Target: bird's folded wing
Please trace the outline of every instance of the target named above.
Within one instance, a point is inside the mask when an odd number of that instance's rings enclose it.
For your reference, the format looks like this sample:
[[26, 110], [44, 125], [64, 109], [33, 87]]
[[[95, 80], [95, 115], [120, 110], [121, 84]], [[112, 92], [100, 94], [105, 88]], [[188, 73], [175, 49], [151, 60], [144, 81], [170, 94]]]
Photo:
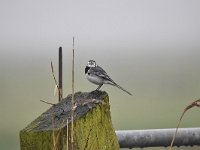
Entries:
[[90, 69], [90, 73], [100, 77], [105, 80], [107, 80], [113, 83], [115, 82], [107, 75], [107, 74], [100, 66], [96, 66], [98, 67], [92, 68]]

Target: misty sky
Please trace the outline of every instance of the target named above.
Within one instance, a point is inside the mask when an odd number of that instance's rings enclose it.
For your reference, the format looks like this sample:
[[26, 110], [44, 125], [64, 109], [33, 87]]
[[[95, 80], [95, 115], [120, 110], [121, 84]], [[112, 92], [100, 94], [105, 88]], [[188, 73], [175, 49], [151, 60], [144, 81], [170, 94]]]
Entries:
[[10, 1], [2, 0], [0, 3], [0, 34], [1, 50], [18, 53], [25, 51], [33, 52], [37, 51], [44, 53], [44, 47], [47, 50], [56, 45], [63, 45], [67, 47], [71, 47], [71, 42], [72, 36], [75, 36], [78, 46], [81, 46], [80, 51], [84, 49], [85, 53], [98, 50], [107, 51], [116, 51], [116, 47], [123, 48], [123, 52], [132, 53], [140, 52], [140, 49], [144, 49], [147, 48], [152, 51], [158, 50], [161, 51], [160, 47], [169, 46], [168, 51], [175, 51], [169, 48], [176, 47], [184, 49], [186, 44], [190, 50], [199, 49], [200, 28], [200, 12], [199, 8], [200, 4], [199, 0], [176, 0], [162, 1], [158, 0], [146, 1], [142, 0], [108, 1], [66, 1], [62, 0], [58, 2], [54, 1], [41, 1], [37, 0], [33, 1], [26, 0], [14, 1]]
[[[17, 1], [0, 1], [0, 51], [1, 53], [0, 58], [2, 73], [8, 72], [13, 74], [12, 71], [21, 72], [27, 70], [33, 72], [34, 69], [49, 70], [47, 66], [50, 59], [56, 59], [58, 46], [62, 46], [64, 50], [64, 55], [67, 68], [71, 67], [71, 59], [72, 37], [75, 36], [76, 61], [77, 79], [84, 80], [83, 70], [86, 64], [89, 59], [95, 59], [99, 65], [103, 67], [116, 79], [128, 87], [132, 86], [132, 91], [138, 89], [132, 84], [140, 84], [146, 80], [152, 81], [152, 79], [163, 78], [168, 75], [174, 78], [185, 73], [191, 73], [193, 77], [199, 74], [200, 38], [200, 2], [197, 0], [175, 0], [162, 1], [158, 0], [146, 1], [142, 0], [108, 1], [38, 1], [29, 1], [25, 0]], [[122, 80], [122, 76], [125, 78], [129, 78], [130, 82]], [[3, 79], [8, 80], [7, 74], [4, 74]]]

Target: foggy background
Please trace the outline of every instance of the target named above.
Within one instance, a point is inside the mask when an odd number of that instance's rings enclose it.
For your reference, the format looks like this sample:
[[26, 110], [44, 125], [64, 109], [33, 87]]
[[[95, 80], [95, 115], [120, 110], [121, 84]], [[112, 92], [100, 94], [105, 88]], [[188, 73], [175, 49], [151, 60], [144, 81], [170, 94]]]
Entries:
[[[200, 98], [200, 71], [199, 67], [200, 61], [200, 1], [196, 0], [153, 0], [149, 1], [141, 0], [128, 0], [118, 1], [114, 0], [90, 1], [74, 1], [20, 0], [16, 1], [6, 0], [0, 0], [0, 7], [0, 119], [0, 149], [12, 150], [16, 150], [20, 149], [19, 142], [19, 131], [27, 125], [50, 107], [50, 106], [39, 101], [40, 99], [55, 103], [57, 102], [57, 96], [53, 96], [54, 84], [50, 67], [50, 59], [54, 64], [54, 70], [58, 69], [57, 65], [58, 47], [63, 46], [64, 92], [64, 97], [71, 93], [72, 38], [75, 37], [75, 91], [92, 91], [98, 87], [85, 80], [84, 69], [89, 59], [93, 59], [111, 76], [113, 80], [124, 88], [131, 92], [134, 96], [129, 95], [115, 87], [105, 85], [100, 89], [108, 92], [110, 99], [112, 120], [115, 130], [136, 129], [175, 128], [179, 118], [184, 108], [193, 101]], [[200, 127], [199, 109], [196, 108], [186, 113], [180, 127]], [[148, 148], [144, 150], [151, 150], [157, 148]], [[193, 148], [181, 148], [180, 149], [191, 149]], [[192, 150], [200, 149], [196, 147]]]

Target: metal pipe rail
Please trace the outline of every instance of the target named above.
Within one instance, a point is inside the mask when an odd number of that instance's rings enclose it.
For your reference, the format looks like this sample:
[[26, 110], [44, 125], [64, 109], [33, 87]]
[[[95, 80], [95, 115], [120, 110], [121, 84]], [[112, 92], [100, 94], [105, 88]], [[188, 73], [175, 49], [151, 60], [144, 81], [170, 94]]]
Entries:
[[[172, 139], [176, 129], [174, 128], [170, 129], [156, 129], [136, 130], [122, 130], [116, 131], [116, 135], [117, 135], [120, 147], [121, 148], [132, 148], [157, 147], [165, 147], [170, 146], [171, 142]], [[179, 128], [173, 146], [192, 146], [199, 145], [200, 147], [200, 128]]]

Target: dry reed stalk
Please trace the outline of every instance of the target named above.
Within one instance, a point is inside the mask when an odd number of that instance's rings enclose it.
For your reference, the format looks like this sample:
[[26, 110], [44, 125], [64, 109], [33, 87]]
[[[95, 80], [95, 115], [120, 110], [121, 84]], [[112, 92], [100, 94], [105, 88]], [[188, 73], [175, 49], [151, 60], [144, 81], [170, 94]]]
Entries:
[[66, 143], [67, 147], [66, 145], [66, 150], [68, 150], [69, 145], [68, 142], [69, 137], [68, 133], [69, 135], [68, 126], [68, 118], [67, 120], [67, 139]]
[[176, 130], [173, 136], [173, 138], [171, 142], [171, 144], [169, 150], [172, 150], [172, 147], [175, 140], [176, 134], [177, 136], [178, 129], [180, 125], [180, 123], [185, 113], [190, 109], [196, 106], [196, 107], [200, 107], [200, 99], [197, 100], [193, 102], [185, 108], [179, 120], [178, 124], [176, 128]]
[[73, 141], [74, 143], [73, 138], [73, 122], [74, 108], [73, 110], [74, 104], [74, 36], [73, 39], [73, 50], [71, 51], [73, 51], [72, 66], [72, 101], [71, 116], [71, 147], [72, 145], [71, 149], [73, 150]]

